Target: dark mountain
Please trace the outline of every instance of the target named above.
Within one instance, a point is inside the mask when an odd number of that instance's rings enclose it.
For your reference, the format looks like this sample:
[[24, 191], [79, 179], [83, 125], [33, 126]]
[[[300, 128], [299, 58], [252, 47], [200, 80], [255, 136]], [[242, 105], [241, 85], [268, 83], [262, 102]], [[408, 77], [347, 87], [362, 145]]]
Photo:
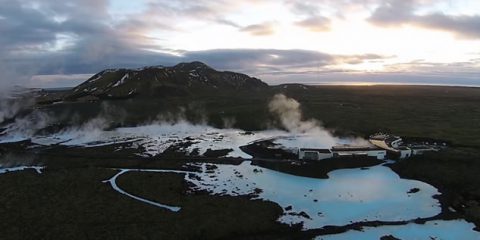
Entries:
[[149, 97], [159, 97], [167, 95], [182, 96], [207, 92], [250, 91], [259, 91], [268, 88], [268, 85], [260, 80], [244, 74], [226, 71], [218, 71], [200, 62], [193, 62], [189, 63], [181, 63], [172, 67], [155, 66], [138, 69], [111, 69], [105, 70], [95, 75], [66, 94], [64, 98], [72, 100], [83, 98], [129, 98], [138, 95]]

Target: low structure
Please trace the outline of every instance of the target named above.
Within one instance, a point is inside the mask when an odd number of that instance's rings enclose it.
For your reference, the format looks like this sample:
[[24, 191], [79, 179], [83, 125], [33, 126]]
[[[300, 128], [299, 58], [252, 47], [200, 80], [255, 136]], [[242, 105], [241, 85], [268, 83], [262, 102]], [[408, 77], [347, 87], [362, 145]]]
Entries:
[[[421, 143], [409, 141], [409, 144], [405, 143], [401, 137], [381, 133], [370, 136], [369, 141], [372, 145], [362, 146], [353, 146], [347, 145], [335, 146], [330, 149], [302, 148], [298, 148], [298, 158], [301, 160], [320, 160], [338, 157], [353, 157], [358, 156], [369, 157], [373, 157], [379, 160], [383, 160], [389, 158], [396, 158], [403, 159], [408, 158], [414, 155], [422, 154], [426, 152], [441, 150], [441, 146], [437, 146], [437, 144], [431, 145], [427, 143]], [[442, 146], [446, 146], [445, 142]]]
[[298, 156], [300, 160], [321, 160], [334, 157], [333, 156], [332, 151], [329, 149], [324, 149], [304, 148], [300, 148], [298, 152]]
[[380, 148], [387, 150], [387, 151], [398, 152], [398, 147], [403, 143], [401, 138], [396, 136], [386, 135], [388, 134], [378, 134], [370, 136], [369, 141], [374, 145]]
[[374, 157], [380, 160], [382, 160], [386, 158], [387, 152], [386, 150], [375, 146], [367, 146], [363, 147], [355, 146], [336, 146], [332, 148], [332, 152], [334, 157], [339, 156], [363, 156]]
[[437, 148], [425, 145], [418, 145], [414, 146], [410, 146], [410, 148], [412, 151], [412, 155], [420, 155], [426, 153], [424, 152], [438, 151], [439, 149]]
[[396, 151], [396, 152], [400, 154], [399, 157], [401, 159], [403, 159], [408, 158], [412, 156], [412, 150], [410, 148], [402, 146], [403, 147], [398, 147]]
[[381, 133], [370, 136], [369, 141], [374, 145], [380, 148], [385, 149], [388, 153], [401, 159], [409, 158], [409, 157], [431, 151], [437, 151], [440, 149], [438, 146], [424, 145], [414, 143], [406, 144], [403, 141], [401, 137]]

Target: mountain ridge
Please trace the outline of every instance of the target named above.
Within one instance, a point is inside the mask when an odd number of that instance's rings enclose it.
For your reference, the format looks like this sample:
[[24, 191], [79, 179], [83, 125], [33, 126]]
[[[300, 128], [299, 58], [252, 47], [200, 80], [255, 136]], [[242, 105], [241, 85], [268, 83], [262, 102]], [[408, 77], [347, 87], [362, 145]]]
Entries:
[[121, 69], [106, 69], [96, 74], [71, 90], [65, 95], [65, 99], [72, 100], [91, 97], [104, 99], [127, 98], [133, 97], [137, 95], [149, 96], [150, 97], [154, 96], [195, 94], [205, 91], [257, 91], [268, 88], [268, 84], [255, 77], [251, 77], [246, 74], [228, 71], [218, 71], [203, 63], [195, 60], [194, 62], [182, 63], [170, 67], [160, 66], [151, 66], [134, 69], [119, 68]]

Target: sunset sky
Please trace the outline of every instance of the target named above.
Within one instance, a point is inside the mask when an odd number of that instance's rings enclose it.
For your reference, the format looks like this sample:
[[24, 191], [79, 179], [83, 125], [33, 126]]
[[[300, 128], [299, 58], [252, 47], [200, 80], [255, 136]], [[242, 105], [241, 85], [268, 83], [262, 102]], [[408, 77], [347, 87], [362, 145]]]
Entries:
[[322, 0], [312, 1], [290, 0], [247, 0], [243, 1], [215, 0], [135, 0], [67, 0], [63, 1], [43, 0], [0, 0], [0, 80], [3, 86], [12, 85], [21, 85], [38, 87], [71, 86], [106, 68], [139, 67], [150, 65], [173, 65], [179, 62], [200, 60], [217, 69], [243, 72], [261, 79], [271, 84], [294, 82], [313, 84], [320, 83], [397, 83], [471, 85], [480, 85], [480, 0]]

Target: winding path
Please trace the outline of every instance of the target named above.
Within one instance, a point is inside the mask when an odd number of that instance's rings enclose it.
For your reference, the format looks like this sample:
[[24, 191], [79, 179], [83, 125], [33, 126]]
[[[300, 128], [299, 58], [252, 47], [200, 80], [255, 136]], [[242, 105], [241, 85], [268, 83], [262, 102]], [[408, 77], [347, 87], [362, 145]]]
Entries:
[[107, 180], [103, 181], [103, 183], [109, 183], [114, 190], [133, 199], [143, 202], [147, 204], [162, 208], [169, 210], [173, 212], [177, 212], [181, 210], [181, 208], [179, 207], [166, 205], [143, 198], [129, 193], [120, 188], [117, 184], [116, 181], [119, 176], [128, 172], [144, 172], [167, 173], [172, 173], [185, 174], [190, 173], [192, 172], [173, 170], [159, 170], [139, 169], [118, 169], [116, 170], [121, 170], [111, 178]]

